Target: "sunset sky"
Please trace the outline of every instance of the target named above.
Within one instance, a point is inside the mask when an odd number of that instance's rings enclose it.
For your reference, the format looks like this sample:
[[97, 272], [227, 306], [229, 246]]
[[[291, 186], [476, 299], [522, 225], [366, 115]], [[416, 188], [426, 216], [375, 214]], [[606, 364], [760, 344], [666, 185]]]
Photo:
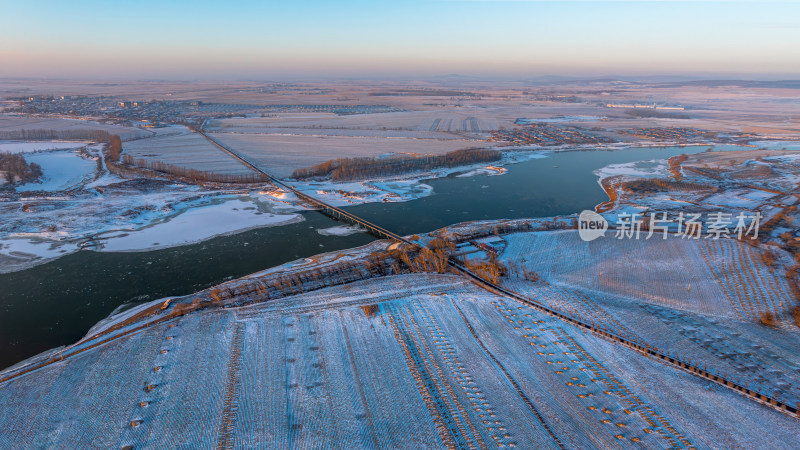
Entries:
[[0, 30], [0, 77], [83, 77], [208, 79], [431, 76], [455, 73], [467, 75], [532, 77], [550, 75], [593, 76], [616, 75], [680, 75], [713, 76], [724, 74], [753, 77], [795, 77], [800, 75], [800, 1], [763, 2], [759, 1], [557, 1], [496, 0], [244, 1], [72, 1], [0, 0], [3, 21]]

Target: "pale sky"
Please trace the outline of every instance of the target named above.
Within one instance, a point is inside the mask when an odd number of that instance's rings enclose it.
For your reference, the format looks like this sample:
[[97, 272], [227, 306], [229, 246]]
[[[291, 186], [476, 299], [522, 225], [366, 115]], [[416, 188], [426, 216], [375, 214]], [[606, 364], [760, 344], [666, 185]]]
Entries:
[[547, 75], [597, 76], [606, 75], [732, 75], [753, 77], [800, 77], [800, 1], [585, 1], [476, 0], [264, 1], [74, 1], [0, 0], [0, 77], [160, 78], [205, 79], [426, 76], [456, 73], [465, 75], [533, 77]]

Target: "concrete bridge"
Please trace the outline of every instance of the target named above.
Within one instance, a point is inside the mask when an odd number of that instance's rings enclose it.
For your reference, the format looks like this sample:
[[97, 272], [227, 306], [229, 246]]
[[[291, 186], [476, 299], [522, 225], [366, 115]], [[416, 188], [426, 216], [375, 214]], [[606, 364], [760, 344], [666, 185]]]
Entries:
[[207, 134], [202, 131], [197, 132], [220, 149], [251, 169], [265, 176], [268, 181], [276, 187], [295, 194], [298, 198], [314, 207], [318, 208], [320, 212], [336, 220], [342, 220], [363, 227], [371, 234], [381, 239], [388, 239], [407, 243], [411, 245], [418, 246], [419, 244], [410, 241], [403, 237], [334, 206], [312, 196], [304, 193], [285, 182], [281, 181], [265, 171], [242, 155], [222, 144]]

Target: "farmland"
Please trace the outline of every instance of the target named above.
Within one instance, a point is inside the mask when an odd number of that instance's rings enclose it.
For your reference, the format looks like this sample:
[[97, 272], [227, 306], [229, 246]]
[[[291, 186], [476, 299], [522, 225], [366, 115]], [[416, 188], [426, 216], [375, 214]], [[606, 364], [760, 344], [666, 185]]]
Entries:
[[73, 132], [79, 132], [85, 130], [101, 130], [113, 134], [118, 134], [125, 138], [143, 137], [149, 135], [146, 131], [136, 128], [109, 124], [99, 123], [94, 120], [65, 118], [41, 117], [25, 117], [0, 115], [0, 135], [20, 132], [23, 130], [51, 130], [57, 133], [60, 132], [68, 133]]
[[168, 164], [203, 171], [212, 171], [219, 174], [234, 175], [243, 175], [252, 173], [251, 170], [220, 150], [200, 135], [186, 131], [180, 134], [155, 137], [126, 142], [123, 147], [124, 153], [135, 159], [141, 159], [149, 161], [158, 161]]
[[[794, 378], [800, 363], [795, 356], [784, 353], [797, 340], [797, 327], [791, 315], [791, 308], [795, 301], [784, 277], [757, 260], [742, 262], [756, 251], [751, 246], [730, 240], [675, 241], [684, 249], [675, 253], [665, 241], [631, 241], [616, 249], [599, 263], [587, 256], [607, 249], [595, 248], [582, 252], [586, 247], [578, 242], [574, 232], [512, 234], [505, 239], [510, 243], [502, 258], [508, 263], [518, 262], [520, 253], [527, 258], [526, 268], [539, 274], [542, 282], [534, 283], [512, 276], [508, 282], [510, 286], [559, 310], [566, 311], [620, 335], [644, 341], [670, 354], [687, 355], [707, 368], [793, 402], [800, 398]], [[559, 239], [562, 248], [576, 248], [575, 258], [556, 259], [554, 263], [535, 255], [542, 239]], [[769, 310], [779, 319], [777, 325], [783, 332], [758, 324], [759, 311]], [[711, 246], [725, 250], [725, 258], [709, 260], [706, 254]]]
[[461, 139], [427, 139], [396, 137], [392, 138], [328, 136], [290, 136], [270, 134], [227, 134], [215, 133], [211, 135], [223, 144], [241, 153], [258, 164], [269, 168], [272, 173], [280, 177], [289, 177], [295, 169], [311, 166], [339, 157], [353, 157], [376, 156], [393, 153], [398, 154], [410, 153], [443, 154], [452, 151], [474, 147], [477, 142]]
[[[89, 338], [82, 353], [0, 384], [0, 399], [20, 413], [0, 417], [8, 443], [23, 436], [45, 445], [56, 442], [79, 446], [92, 442], [110, 446], [171, 446], [187, 440], [203, 445], [319, 447], [327, 445], [360, 448], [383, 446], [410, 448], [432, 445], [492, 445], [520, 447], [644, 445], [648, 447], [697, 446], [710, 442], [732, 446], [795, 447], [794, 420], [681, 372], [620, 348], [518, 303], [485, 292], [451, 275], [400, 275], [225, 309], [201, 309], [94, 348]], [[761, 345], [775, 352], [774, 336], [753, 335]], [[751, 432], [767, 420], [775, 426], [768, 436]], [[672, 314], [668, 321], [689, 324], [695, 318]], [[45, 433], [44, 416], [60, 433]], [[114, 384], [96, 384], [96, 380], [114, 380]], [[137, 325], [134, 321], [111, 335]], [[552, 288], [533, 284], [535, 290]], [[69, 417], [79, 417], [80, 427]], [[135, 358], [119, 357], [134, 352]]]
[[[532, 88], [511, 83], [494, 86], [469, 83], [456, 89], [425, 82], [388, 88], [380, 83], [334, 83], [329, 85], [237, 84], [215, 87], [214, 83], [200, 83], [204, 95], [195, 98], [185, 86], [165, 82], [125, 85], [125, 89], [81, 83], [55, 84], [64, 90], [61, 96], [50, 87], [39, 86], [40, 94], [18, 96], [13, 81], [0, 86], [8, 91], [6, 109], [15, 115], [0, 115], [0, 130], [99, 130], [122, 137], [125, 154], [144, 165], [164, 165], [180, 169], [206, 172], [209, 179], [233, 179], [249, 173], [178, 124], [187, 124], [210, 133], [217, 140], [252, 159], [278, 177], [289, 177], [293, 171], [338, 158], [370, 157], [379, 158], [389, 155], [436, 155], [469, 148], [507, 147], [503, 151], [574, 146], [585, 148], [624, 146], [642, 142], [661, 145], [719, 141], [740, 143], [761, 137], [795, 139], [800, 130], [768, 126], [776, 118], [796, 113], [791, 103], [777, 101], [787, 94], [779, 88], [760, 87], [760, 96], [728, 94], [724, 89], [686, 88], [678, 89], [669, 84], [652, 88], [667, 104], [693, 111], [690, 119], [675, 120], [668, 117], [631, 117], [625, 108], [608, 108], [608, 104], [647, 104], [639, 99], [653, 94], [645, 88], [613, 83], [588, 90], [566, 85]], [[738, 108], [746, 97], [751, 115], [744, 129]], [[117, 95], [108, 94], [116, 89], [121, 89]]]
[[391, 112], [380, 114], [339, 116], [332, 114], [314, 114], [306, 113], [282, 114], [269, 117], [218, 119], [208, 125], [209, 131], [252, 133], [312, 133], [308, 130], [325, 130], [325, 133], [348, 132], [352, 134], [373, 132], [415, 132], [424, 137], [439, 136], [446, 139], [448, 133], [468, 132], [473, 133], [485, 133], [503, 126], [512, 126], [514, 120], [504, 114], [497, 118], [497, 112], [474, 109], [467, 111], [440, 109], [441, 110]]

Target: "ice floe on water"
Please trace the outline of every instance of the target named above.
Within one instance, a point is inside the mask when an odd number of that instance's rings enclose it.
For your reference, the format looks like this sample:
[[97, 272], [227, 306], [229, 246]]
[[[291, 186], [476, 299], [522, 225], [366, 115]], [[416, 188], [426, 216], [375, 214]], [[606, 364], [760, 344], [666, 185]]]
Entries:
[[374, 182], [369, 184], [389, 193], [384, 201], [408, 201], [428, 196], [433, 193], [433, 187], [418, 180], [399, 180], [393, 181]]
[[[417, 179], [403, 179], [401, 180], [389, 180], [336, 183], [328, 181], [295, 182], [291, 184], [300, 191], [313, 196], [337, 207], [378, 202], [399, 202], [412, 200], [424, 197], [432, 194], [433, 188]], [[270, 197], [278, 201], [296, 201], [295, 195], [280, 191], [272, 191], [265, 193]]]
[[492, 176], [501, 175], [507, 172], [507, 169], [501, 167], [491, 166], [485, 166], [487, 167], [474, 169], [464, 173], [455, 176], [460, 177], [467, 177], [479, 175], [483, 175]]
[[340, 226], [336, 226], [322, 229], [315, 230], [321, 235], [328, 236], [346, 236], [358, 233], [365, 232], [365, 230], [359, 227], [355, 226], [345, 225]]
[[198, 242], [217, 236], [233, 234], [260, 227], [282, 225], [302, 221], [302, 216], [295, 214], [278, 214], [262, 211], [253, 201], [237, 199], [186, 210], [157, 223], [129, 232], [116, 233], [109, 237], [100, 237], [99, 250], [112, 252], [121, 251], [139, 251], [170, 247]]
[[639, 161], [627, 163], [613, 164], [598, 169], [593, 172], [602, 179], [614, 176], [651, 177], [668, 176], [668, 162], [665, 160], [649, 160], [645, 161]]
[[238, 233], [257, 228], [283, 225], [304, 220], [300, 210], [262, 197], [256, 193], [216, 193], [176, 184], [171, 192], [156, 191], [136, 194], [129, 191], [115, 191], [113, 187], [101, 194], [73, 199], [51, 199], [6, 209], [0, 224], [0, 273], [22, 270], [80, 250], [109, 251], [142, 251], [191, 244], [218, 236]]
[[34, 237], [18, 236], [0, 240], [0, 255], [10, 257], [17, 259], [36, 260], [45, 260], [61, 256], [76, 250], [76, 249], [69, 250], [61, 247], [64, 245], [56, 241]]

